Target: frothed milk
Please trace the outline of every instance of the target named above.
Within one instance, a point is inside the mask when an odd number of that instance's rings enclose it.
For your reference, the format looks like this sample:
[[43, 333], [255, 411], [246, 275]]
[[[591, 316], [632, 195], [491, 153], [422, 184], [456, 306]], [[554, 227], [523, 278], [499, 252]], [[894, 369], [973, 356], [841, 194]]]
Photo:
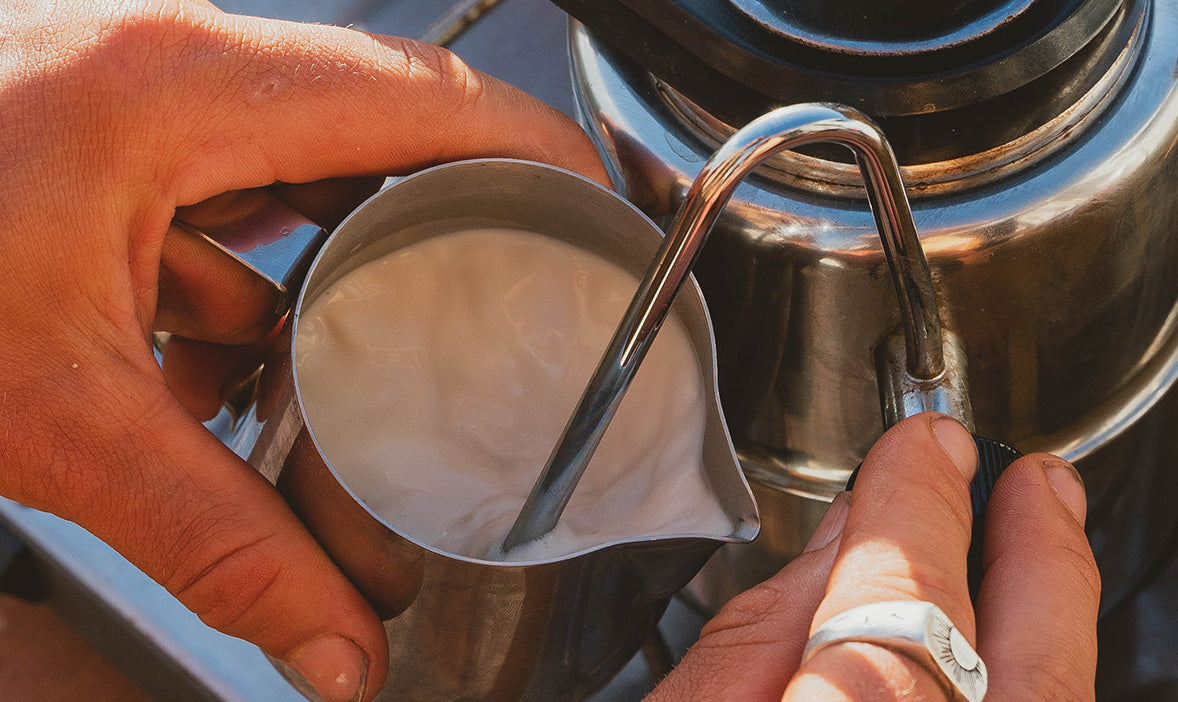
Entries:
[[636, 288], [637, 280], [616, 265], [571, 245], [525, 231], [479, 229], [438, 236], [374, 260], [344, 275], [303, 310], [297, 332], [297, 361], [305, 413], [321, 449], [346, 484], [369, 508], [406, 534], [443, 551], [477, 558], [531, 560], [568, 554], [615, 540], [662, 534], [730, 535], [734, 528], [710, 488], [700, 459], [705, 425], [705, 389], [693, 348], [682, 325], [672, 315], [659, 333], [556, 529], [543, 539], [503, 554], [499, 547], [547, 459]]

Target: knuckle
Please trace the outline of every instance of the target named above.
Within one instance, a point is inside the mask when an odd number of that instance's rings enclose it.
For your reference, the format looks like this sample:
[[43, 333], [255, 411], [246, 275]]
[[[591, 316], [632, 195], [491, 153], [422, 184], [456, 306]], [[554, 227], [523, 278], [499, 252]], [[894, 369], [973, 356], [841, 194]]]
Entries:
[[7, 36], [4, 48], [13, 57], [24, 56], [24, 63], [36, 68], [34, 75], [41, 77], [51, 74], [58, 78], [70, 78], [60, 69], [78, 62], [87, 63], [88, 70], [75, 76], [75, 83], [94, 74], [101, 78], [102, 71], [93, 70], [106, 67], [110, 73], [116, 68], [128, 71], [139, 68], [138, 60], [175, 40], [177, 31], [188, 32], [197, 25], [190, 14], [183, 11], [180, 3], [160, 0], [125, 0], [109, 4], [100, 12], [63, 3], [45, 11], [30, 14], [41, 21], [19, 21]]
[[405, 40], [396, 47], [404, 62], [410, 78], [421, 81], [431, 89], [451, 101], [451, 109], [462, 110], [477, 104], [482, 98], [484, 93], [484, 84], [478, 72], [468, 66], [454, 53], [436, 45]]
[[265, 625], [270, 616], [265, 609], [283, 570], [282, 562], [270, 547], [275, 535], [266, 534], [235, 542], [228, 539], [239, 530], [213, 517], [197, 521], [181, 539], [184, 545], [172, 561], [180, 566], [164, 583], [165, 587], [209, 626], [224, 631], [242, 628], [252, 630]]
[[[71, 9], [74, 14], [56, 18], [60, 27], [42, 29], [24, 44], [34, 47], [23, 78], [35, 95], [29, 107], [47, 116], [57, 138], [57, 151], [69, 163], [111, 167], [110, 160], [141, 144], [145, 134], [135, 129], [147, 120], [161, 118], [160, 112], [175, 109], [169, 96], [172, 85], [180, 80], [191, 42], [200, 25], [180, 9], [180, 3], [139, 0], [119, 3], [100, 17], [87, 16]], [[29, 128], [48, 129], [33, 122]]]
[[769, 581], [758, 585], [742, 593], [727, 603], [703, 628], [700, 635], [700, 644], [709, 645], [719, 644], [722, 638], [724, 643], [747, 639], [757, 625], [764, 621], [770, 613], [782, 607], [784, 601], [788, 600], [789, 594]]
[[94, 30], [92, 42], [85, 45], [78, 57], [89, 64], [86, 76], [96, 75], [113, 83], [133, 78], [144, 80], [150, 78], [152, 67], [164, 58], [180, 55], [197, 33], [199, 24], [193, 21], [174, 4], [142, 0], [122, 3], [117, 13], [102, 20], [101, 25]]
[[902, 544], [880, 541], [869, 541], [853, 546], [845, 552], [832, 577], [835, 582], [850, 583], [852, 590], [862, 598], [873, 600], [920, 599], [932, 601], [943, 607], [962, 600], [965, 595], [965, 583], [958, 568], [945, 567], [949, 557], [964, 564], [965, 556], [964, 540], [958, 550], [959, 554], [950, 556], [942, 542], [922, 542], [911, 540]]
[[772, 577], [730, 600], [703, 628], [693, 651], [704, 651], [718, 659], [727, 659], [736, 651], [757, 655], [773, 650], [789, 659], [795, 666], [812, 620], [826, 587], [829, 564], [825, 556], [818, 553], [807, 553], [798, 557]]

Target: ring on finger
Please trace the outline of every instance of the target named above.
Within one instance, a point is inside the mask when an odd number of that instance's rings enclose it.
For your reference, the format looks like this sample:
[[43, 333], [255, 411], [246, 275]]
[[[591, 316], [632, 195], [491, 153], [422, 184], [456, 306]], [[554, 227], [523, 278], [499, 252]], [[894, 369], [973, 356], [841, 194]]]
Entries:
[[988, 681], [986, 667], [974, 649], [942, 610], [933, 603], [924, 601], [888, 601], [871, 603], [853, 608], [833, 617], [820, 626], [807, 643], [802, 658], [803, 664], [823, 648], [843, 642], [860, 642], [878, 645], [908, 656], [936, 677], [955, 702], [981, 702], [985, 695]]

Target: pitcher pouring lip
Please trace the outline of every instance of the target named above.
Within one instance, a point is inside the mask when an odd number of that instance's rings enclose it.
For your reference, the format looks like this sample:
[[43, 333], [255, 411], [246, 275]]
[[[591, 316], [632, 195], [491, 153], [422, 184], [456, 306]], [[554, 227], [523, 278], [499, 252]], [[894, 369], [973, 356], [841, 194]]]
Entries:
[[[640, 277], [662, 240], [661, 231], [633, 205], [593, 181], [555, 167], [508, 159], [482, 159], [438, 166], [406, 177], [367, 200], [338, 227], [306, 270], [305, 284], [298, 280], [305, 260], [277, 268], [271, 278], [298, 294], [278, 346], [262, 371], [256, 403], [238, 430], [258, 437], [248, 460], [277, 486], [298, 516], [386, 622], [392, 672], [382, 694], [387, 699], [423, 698], [544, 699], [587, 694], [609, 680], [632, 656], [657, 623], [671, 596], [685, 585], [721, 544], [751, 542], [760, 527], [756, 505], [736, 458], [718, 399], [713, 331], [698, 287], [690, 280], [674, 306], [697, 360], [706, 403], [702, 456], [708, 482], [733, 528], [726, 534], [670, 534], [610, 540], [569, 554], [537, 560], [502, 562], [449, 554], [408, 535], [365, 505], [324, 457], [313, 427], [307, 428], [305, 400], [295, 363], [299, 347], [296, 331], [309, 301], [355, 263], [444, 232], [487, 224], [539, 233], [576, 245]], [[260, 245], [247, 252], [247, 258], [271, 253]], [[304, 223], [289, 230], [308, 231]]]

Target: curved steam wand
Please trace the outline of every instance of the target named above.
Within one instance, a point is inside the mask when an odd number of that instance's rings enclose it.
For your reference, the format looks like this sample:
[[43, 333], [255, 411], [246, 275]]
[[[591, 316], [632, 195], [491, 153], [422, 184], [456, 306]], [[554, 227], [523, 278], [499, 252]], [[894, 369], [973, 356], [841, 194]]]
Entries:
[[734, 134], [707, 162], [693, 183], [654, 261], [650, 266], [561, 437], [506, 538], [504, 551], [542, 537], [556, 525], [680, 288], [694, 264], [712, 226], [742, 179], [764, 160], [784, 150], [815, 142], [835, 143], [849, 148], [856, 156], [897, 293], [904, 332], [907, 375], [918, 382], [936, 379], [943, 374], [945, 363], [940, 322], [930, 272], [921, 248], [894, 154], [879, 129], [865, 115], [849, 107], [817, 102], [783, 107], [761, 116]]

